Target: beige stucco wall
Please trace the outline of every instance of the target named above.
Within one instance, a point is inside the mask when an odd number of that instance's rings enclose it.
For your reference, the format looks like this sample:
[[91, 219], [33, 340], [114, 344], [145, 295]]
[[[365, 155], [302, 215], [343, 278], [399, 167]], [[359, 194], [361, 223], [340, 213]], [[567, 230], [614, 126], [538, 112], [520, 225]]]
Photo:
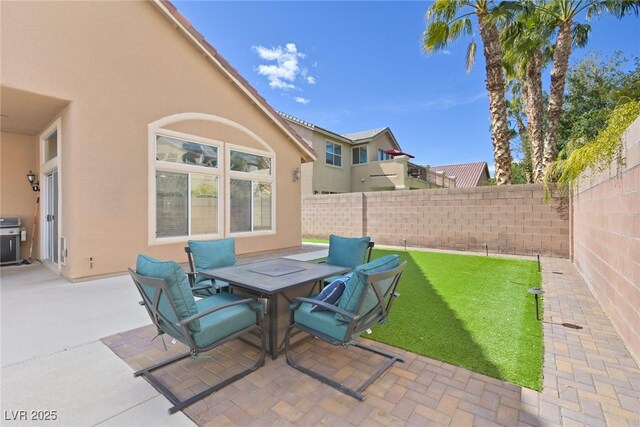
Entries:
[[[318, 155], [318, 160], [314, 162], [313, 183], [313, 188], [314, 192], [328, 192], [345, 193], [351, 191], [351, 183], [350, 178], [351, 174], [352, 156], [350, 144], [344, 142], [319, 132], [314, 132], [313, 137], [313, 147]], [[340, 167], [326, 164], [325, 151], [326, 153], [325, 144], [326, 140], [335, 143], [342, 145], [342, 166]]]
[[404, 185], [407, 174], [407, 166], [408, 158], [403, 156], [393, 159], [382, 161], [374, 161], [365, 164], [353, 165], [351, 171], [352, 192], [360, 192], [388, 190], [393, 190], [400, 186]]
[[[295, 246], [300, 243], [300, 216], [291, 213], [300, 211], [300, 182], [292, 182], [292, 171], [300, 165], [301, 153], [288, 136], [257, 107], [149, 2], [7, 2], [2, 5], [1, 27], [2, 45], [2, 85], [71, 100], [62, 117], [61, 165], [62, 235], [68, 238], [68, 261], [61, 274], [73, 279], [122, 271], [135, 264], [136, 254], [143, 252], [164, 259], [184, 260], [183, 244], [148, 246], [148, 124], [171, 115], [190, 112], [203, 113], [223, 117], [249, 129], [269, 144], [276, 153], [277, 235], [238, 238], [237, 253]], [[236, 132], [218, 127], [214, 131], [242, 146], [247, 142]], [[201, 127], [188, 125], [183, 131], [202, 132]], [[88, 259], [93, 257], [93, 269]]]
[[358, 192], [380, 191], [401, 189], [425, 189], [433, 187], [429, 182], [413, 178], [408, 175], [408, 162], [409, 158], [406, 156], [398, 156], [393, 159], [382, 161], [374, 161], [365, 164], [353, 165], [351, 169], [351, 192]]
[[[33, 192], [27, 180], [26, 176], [29, 170], [38, 173], [37, 144], [37, 138], [33, 136], [2, 132], [0, 138], [0, 216], [19, 216], [23, 226], [27, 231], [27, 241], [21, 243], [20, 252], [21, 259], [28, 258], [31, 238], [33, 218], [36, 202], [37, 193]], [[38, 254], [39, 233], [36, 231], [33, 253]]]
[[640, 117], [630, 127], [625, 133], [623, 155], [627, 163], [618, 170], [618, 165], [614, 163], [609, 170], [581, 181], [572, 199], [573, 215], [573, 239], [572, 256], [575, 263], [593, 293], [636, 359], [640, 361]]
[[378, 151], [379, 149], [386, 150], [393, 149], [397, 147], [394, 145], [388, 132], [383, 132], [377, 136], [367, 144], [368, 149], [367, 151], [367, 155], [370, 162], [377, 161]]
[[288, 125], [310, 146], [312, 146], [318, 155], [318, 160], [315, 162], [309, 162], [301, 165], [301, 177], [300, 181], [301, 187], [301, 196], [314, 195], [314, 173], [315, 163], [324, 160], [324, 145], [321, 151], [313, 145], [314, 133], [312, 130], [295, 122], [287, 120]]

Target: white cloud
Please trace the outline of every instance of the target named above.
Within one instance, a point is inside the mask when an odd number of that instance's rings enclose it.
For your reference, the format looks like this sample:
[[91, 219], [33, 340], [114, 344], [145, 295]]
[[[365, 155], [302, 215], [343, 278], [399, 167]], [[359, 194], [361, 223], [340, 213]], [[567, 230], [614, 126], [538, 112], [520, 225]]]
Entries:
[[262, 64], [258, 66], [257, 70], [260, 75], [266, 76], [269, 82], [269, 86], [273, 88], [286, 91], [291, 90], [298, 89], [295, 83], [299, 77], [309, 84], [315, 84], [315, 78], [308, 75], [308, 69], [301, 66], [300, 61], [306, 57], [305, 53], [299, 52], [295, 43], [288, 43], [283, 46], [278, 46], [270, 48], [262, 46], [253, 46], [253, 48], [261, 59], [268, 61], [275, 61], [277, 64]]
[[294, 100], [296, 102], [305, 105], [309, 103], [310, 101], [311, 100], [301, 97], [295, 97]]
[[453, 53], [449, 50], [443, 50], [438, 52], [441, 54], [446, 55], [450, 55]]

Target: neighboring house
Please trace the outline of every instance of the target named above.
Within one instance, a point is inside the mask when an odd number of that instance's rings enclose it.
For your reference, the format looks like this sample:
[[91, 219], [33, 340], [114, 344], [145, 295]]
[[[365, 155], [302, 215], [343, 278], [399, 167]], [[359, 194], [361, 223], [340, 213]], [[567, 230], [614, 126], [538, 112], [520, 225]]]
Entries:
[[[408, 162], [413, 156], [404, 153], [391, 131], [388, 127], [348, 134], [341, 135], [285, 113], [279, 113], [289, 124], [319, 155], [317, 161], [302, 165], [302, 195], [324, 194], [431, 188], [437, 186], [427, 180], [427, 168]], [[455, 186], [448, 178], [445, 186]]]
[[433, 183], [440, 184], [441, 180], [444, 176], [455, 177], [456, 183], [456, 187], [472, 187], [483, 186], [490, 177], [488, 166], [486, 162], [473, 162], [475, 163], [470, 163], [436, 166], [430, 166], [429, 171], [428, 180]]
[[[122, 272], [135, 265], [137, 255], [143, 252], [162, 259], [186, 260], [183, 248], [189, 239], [217, 239], [234, 236], [238, 254], [298, 246], [301, 240], [300, 183], [296, 174], [302, 163], [315, 161], [315, 153], [169, 2], [159, 0], [139, 2], [2, 2], [1, 41], [1, 216], [19, 215], [30, 236], [36, 198], [25, 175], [33, 169], [41, 186], [34, 256], [53, 269], [71, 280]], [[22, 257], [28, 257], [28, 243], [22, 243]]]

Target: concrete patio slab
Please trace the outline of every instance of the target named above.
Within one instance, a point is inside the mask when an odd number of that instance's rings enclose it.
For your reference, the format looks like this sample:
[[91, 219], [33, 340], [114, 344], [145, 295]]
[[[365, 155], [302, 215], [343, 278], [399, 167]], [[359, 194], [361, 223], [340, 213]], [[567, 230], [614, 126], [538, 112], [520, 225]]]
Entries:
[[30, 265], [3, 267], [0, 272], [2, 280], [1, 296], [2, 344], [0, 360], [3, 367], [51, 354], [84, 344], [97, 341], [103, 337], [118, 331], [131, 329], [148, 324], [148, 317], [144, 311], [138, 310], [137, 301], [139, 297], [129, 277], [124, 275], [78, 283], [72, 283], [50, 271], [39, 263]]
[[[158, 395], [148, 400], [143, 402], [138, 405], [103, 422], [96, 425], [103, 427], [111, 426], [116, 427], [124, 426], [151, 427], [165, 426], [170, 427], [184, 427], [195, 425], [190, 419], [182, 414], [179, 416], [169, 415], [168, 410], [171, 405], [163, 396]], [[158, 416], [150, 417], [149, 414], [154, 414]]]
[[[125, 413], [132, 408], [136, 409], [158, 395], [157, 391], [144, 381], [137, 381], [133, 378], [132, 369], [99, 342], [96, 342], [8, 367], [2, 368], [2, 393], [3, 425], [42, 425], [48, 422], [34, 419], [30, 411], [56, 411], [56, 423], [67, 426], [82, 426], [95, 425], [107, 420], [113, 419], [114, 415]], [[164, 421], [170, 404], [165, 399], [150, 408], [164, 407], [159, 411], [151, 410], [145, 414], [150, 422], [157, 423]], [[27, 423], [23, 420], [7, 421], [7, 412], [15, 414], [19, 410], [27, 410]], [[175, 422], [190, 423], [183, 414], [178, 414]], [[135, 418], [135, 412], [130, 415]]]

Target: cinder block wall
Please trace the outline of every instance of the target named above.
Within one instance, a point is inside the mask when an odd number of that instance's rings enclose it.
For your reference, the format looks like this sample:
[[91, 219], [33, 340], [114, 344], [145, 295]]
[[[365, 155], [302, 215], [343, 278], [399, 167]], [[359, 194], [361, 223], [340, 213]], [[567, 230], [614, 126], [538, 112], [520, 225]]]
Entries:
[[574, 243], [572, 257], [577, 267], [612, 322], [636, 359], [640, 361], [640, 117], [631, 126], [625, 135], [623, 152], [626, 158], [626, 165], [619, 170], [617, 163], [603, 173], [581, 182], [573, 197], [573, 227]]
[[347, 236], [369, 235], [376, 243], [460, 250], [484, 251], [484, 243], [488, 244], [489, 252], [531, 255], [538, 251], [544, 255], [568, 257], [569, 253], [568, 199], [554, 199], [551, 205], [544, 202], [542, 185], [501, 186], [359, 193], [303, 197], [303, 237], [325, 238], [331, 233]]
[[344, 194], [304, 196], [302, 204], [302, 223], [303, 237], [309, 237], [326, 238], [331, 234], [335, 234], [347, 237], [358, 237], [366, 234], [366, 227], [364, 226], [365, 216], [363, 212], [363, 193], [346, 193]]

